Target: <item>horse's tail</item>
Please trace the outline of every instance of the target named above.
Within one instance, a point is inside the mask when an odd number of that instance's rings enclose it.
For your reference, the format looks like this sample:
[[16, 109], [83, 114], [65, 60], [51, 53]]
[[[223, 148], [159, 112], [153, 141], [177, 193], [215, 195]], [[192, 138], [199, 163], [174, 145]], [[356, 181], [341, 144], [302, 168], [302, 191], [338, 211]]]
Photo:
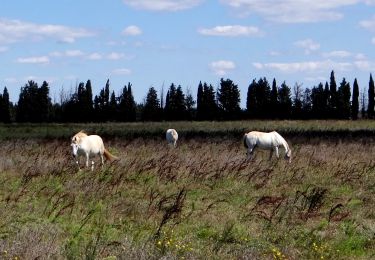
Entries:
[[119, 160], [119, 158], [113, 155], [106, 149], [104, 149], [104, 156], [107, 160], [112, 161]]
[[246, 140], [247, 138], [247, 134], [245, 133], [243, 137], [243, 143], [245, 148], [248, 148], [248, 145], [246, 141], [248, 140]]

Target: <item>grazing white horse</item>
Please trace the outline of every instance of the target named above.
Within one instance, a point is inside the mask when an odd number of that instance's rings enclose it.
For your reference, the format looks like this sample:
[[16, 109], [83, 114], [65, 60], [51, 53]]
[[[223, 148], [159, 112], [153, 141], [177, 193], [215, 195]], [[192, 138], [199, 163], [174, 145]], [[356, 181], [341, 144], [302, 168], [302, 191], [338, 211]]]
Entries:
[[169, 144], [173, 144], [175, 148], [176, 147], [178, 138], [178, 134], [176, 130], [174, 129], [168, 129], [166, 132], [166, 139], [168, 143]]
[[271, 160], [274, 150], [278, 159], [279, 157], [279, 147], [282, 146], [285, 151], [285, 159], [291, 162], [291, 151], [285, 139], [279, 134], [275, 131], [267, 133], [255, 131], [252, 131], [244, 135], [244, 145], [247, 149], [247, 158], [250, 159], [253, 153], [255, 148], [258, 147], [261, 149], [270, 150], [270, 154], [269, 159]]
[[[71, 145], [73, 150], [73, 155], [76, 159], [76, 162], [79, 169], [79, 155], [85, 155], [86, 159], [86, 167], [90, 166], [89, 165], [89, 156], [99, 155], [101, 159], [102, 168], [104, 164], [104, 156], [108, 160], [112, 161], [118, 159], [118, 158], [114, 156], [105, 149], [103, 141], [101, 137], [97, 135], [88, 135], [82, 131], [80, 131], [72, 137], [72, 141]], [[94, 162], [92, 159], [91, 164], [91, 170], [95, 169], [94, 168]]]

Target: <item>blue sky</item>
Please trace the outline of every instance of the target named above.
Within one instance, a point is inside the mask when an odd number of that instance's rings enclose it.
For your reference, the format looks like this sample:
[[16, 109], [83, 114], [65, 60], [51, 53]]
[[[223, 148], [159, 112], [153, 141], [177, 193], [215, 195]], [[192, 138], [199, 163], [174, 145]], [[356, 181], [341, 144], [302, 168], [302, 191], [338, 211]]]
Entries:
[[40, 84], [45, 80], [50, 83], [51, 97], [58, 102], [61, 89], [68, 91], [75, 88], [77, 83], [91, 80], [94, 94], [98, 94], [109, 78], [112, 90], [118, 95], [123, 86], [131, 82], [136, 102], [142, 102], [149, 87], [154, 86], [159, 92], [163, 83], [166, 90], [172, 82], [182, 86], [185, 91], [188, 87], [195, 97], [199, 81], [206, 82], [216, 87], [221, 78], [233, 80], [240, 88], [242, 106], [244, 107], [248, 85], [255, 78], [266, 77], [270, 82], [275, 77], [279, 86], [284, 80], [292, 88], [297, 83], [310, 88], [329, 79], [331, 70], [335, 71], [336, 80], [339, 85], [343, 77], [352, 84], [356, 77], [362, 90], [367, 90], [370, 73], [375, 72], [375, 0], [177, 0], [62, 0], [58, 1], [44, 0], [2, 0], [0, 11], [0, 88], [7, 87], [14, 103], [18, 100], [19, 90], [30, 78]]

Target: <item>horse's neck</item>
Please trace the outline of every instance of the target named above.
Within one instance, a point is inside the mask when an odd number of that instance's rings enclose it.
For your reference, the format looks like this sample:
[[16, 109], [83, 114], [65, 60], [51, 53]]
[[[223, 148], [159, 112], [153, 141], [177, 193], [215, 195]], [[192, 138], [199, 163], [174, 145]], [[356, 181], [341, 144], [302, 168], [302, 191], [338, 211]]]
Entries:
[[282, 145], [287, 152], [289, 149], [289, 147], [287, 143], [283, 137], [276, 132], [273, 132], [273, 133], [275, 137], [274, 139], [276, 140], [277, 144], [278, 145]]

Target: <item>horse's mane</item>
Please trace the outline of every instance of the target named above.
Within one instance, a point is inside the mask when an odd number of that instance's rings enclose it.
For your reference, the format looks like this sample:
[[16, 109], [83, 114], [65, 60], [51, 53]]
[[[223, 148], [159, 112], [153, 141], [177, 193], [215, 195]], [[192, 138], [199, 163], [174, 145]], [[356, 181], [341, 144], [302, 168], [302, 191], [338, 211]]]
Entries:
[[72, 137], [72, 142], [75, 143], [79, 141], [77, 140], [79, 140], [84, 137], [85, 137], [89, 136], [82, 130], [76, 134]]
[[75, 135], [75, 136], [79, 137], [83, 137], [88, 136], [86, 132], [83, 130], [82, 130]]

